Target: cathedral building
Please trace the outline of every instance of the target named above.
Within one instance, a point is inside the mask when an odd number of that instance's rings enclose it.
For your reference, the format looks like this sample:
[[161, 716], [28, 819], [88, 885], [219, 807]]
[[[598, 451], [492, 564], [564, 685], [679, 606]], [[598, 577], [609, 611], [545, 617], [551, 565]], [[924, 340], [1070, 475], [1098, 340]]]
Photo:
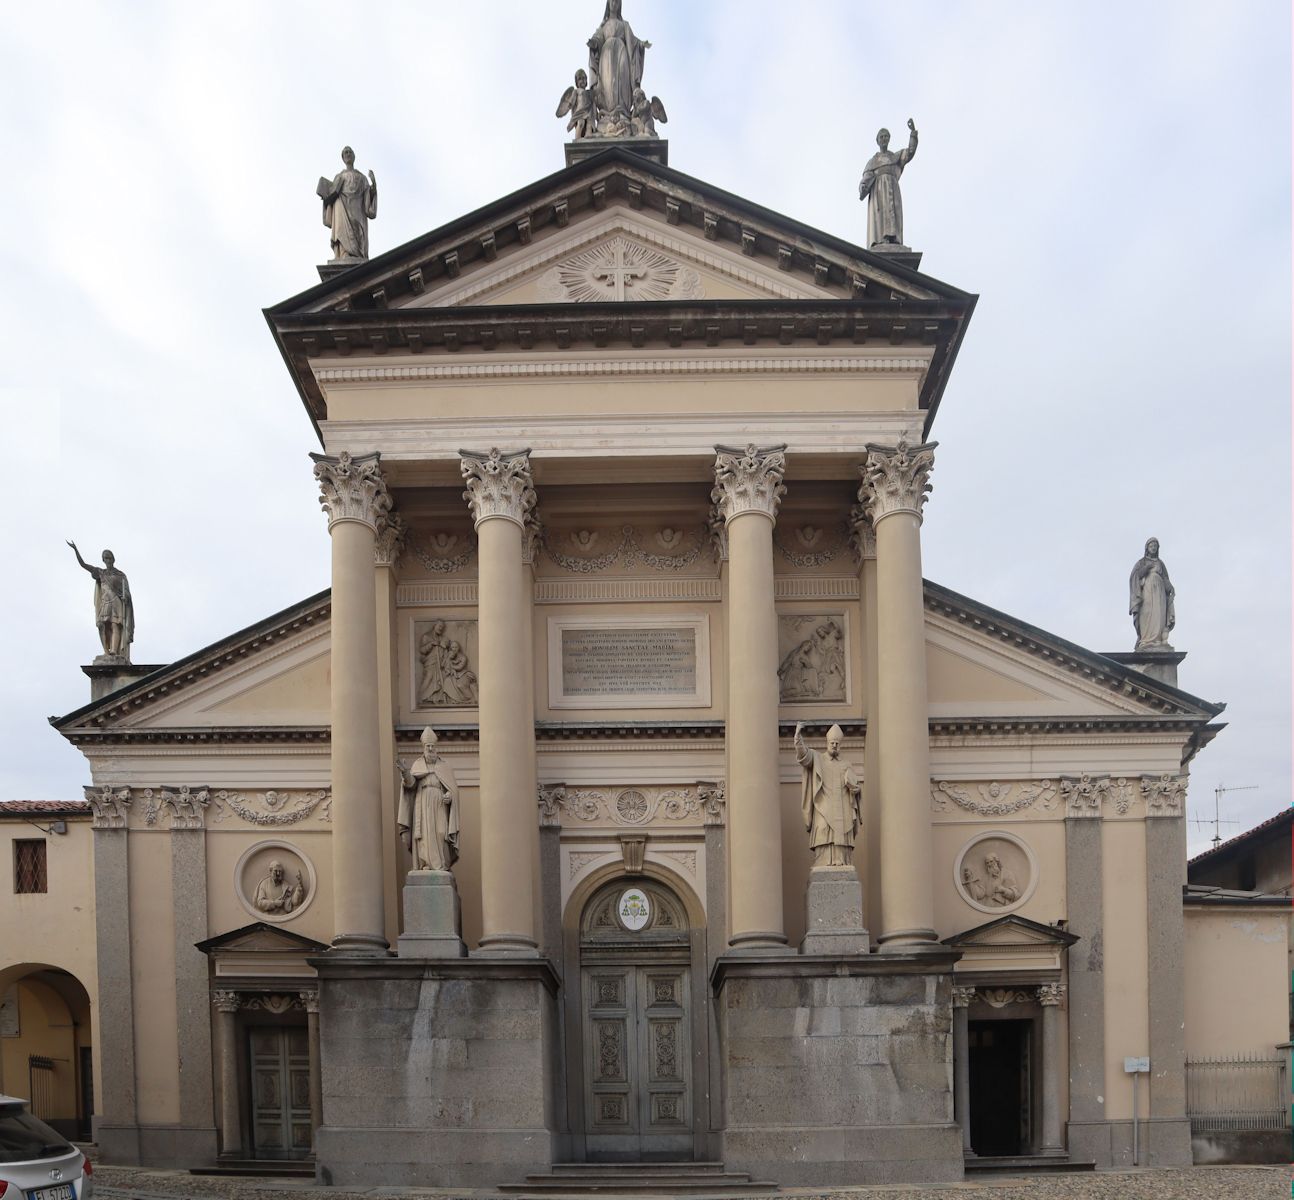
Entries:
[[[319, 192], [335, 253], [316, 285], [264, 313], [303, 415], [331, 551], [332, 587], [172, 664], [140, 667], [107, 650], [92, 672], [93, 700], [52, 723], [87, 759], [89, 810], [50, 851], [84, 854], [95, 916], [83, 959], [93, 1011], [93, 1132], [105, 1161], [172, 1165], [308, 1158], [324, 1183], [546, 1187], [633, 1170], [789, 1185], [959, 1179], [979, 1161], [1189, 1164], [1184, 1008], [1188, 979], [1184, 799], [1190, 763], [1218, 732], [1221, 707], [1177, 688], [1166, 571], [1146, 567], [1140, 650], [1097, 654], [922, 577], [921, 524], [938, 516], [936, 418], [977, 298], [929, 274], [903, 239], [900, 177], [918, 137], [868, 163], [869, 244], [857, 246], [670, 167], [661, 101], [642, 92], [643, 45], [612, 1], [564, 106], [573, 130], [565, 168], [388, 252], [367, 256], [377, 187], [349, 161]], [[1275, 1040], [1284, 1040], [1284, 945], [1228, 961], [1277, 976]]]

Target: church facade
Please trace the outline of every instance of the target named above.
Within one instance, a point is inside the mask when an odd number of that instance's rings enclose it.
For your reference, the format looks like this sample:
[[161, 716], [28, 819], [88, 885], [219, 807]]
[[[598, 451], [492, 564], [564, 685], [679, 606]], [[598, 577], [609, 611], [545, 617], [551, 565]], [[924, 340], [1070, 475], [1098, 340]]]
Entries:
[[1190, 762], [1217, 732], [1220, 708], [1180, 690], [1163, 654], [1099, 655], [922, 578], [920, 536], [936, 466], [932, 426], [976, 298], [925, 273], [908, 248], [853, 246], [669, 168], [659, 139], [588, 138], [555, 174], [375, 259], [331, 263], [319, 284], [265, 314], [321, 449], [312, 456], [330, 537], [332, 588], [167, 667], [99, 672], [93, 702], [53, 722], [89, 762], [97, 931], [95, 1136], [107, 1161], [161, 1164], [313, 1157], [320, 1180], [336, 1184], [515, 1185], [564, 1163], [722, 1163], [732, 1177], [800, 1184], [959, 1179], [969, 1159], [1076, 1159], [1170, 1165], [1192, 1159], [1185, 1086], [1185, 792]]

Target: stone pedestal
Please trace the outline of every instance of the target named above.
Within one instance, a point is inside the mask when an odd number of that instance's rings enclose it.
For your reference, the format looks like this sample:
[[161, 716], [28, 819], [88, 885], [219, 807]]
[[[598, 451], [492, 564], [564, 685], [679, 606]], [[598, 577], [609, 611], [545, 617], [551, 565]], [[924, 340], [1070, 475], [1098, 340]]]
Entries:
[[866, 954], [869, 950], [869, 936], [864, 924], [862, 887], [854, 868], [815, 867], [811, 871], [805, 894], [806, 918], [806, 933], [800, 945], [801, 954], [813, 955], [830, 954]]
[[409, 873], [403, 890], [404, 925], [396, 945], [399, 958], [461, 958], [466, 956], [466, 948], [461, 939], [461, 908], [454, 877], [449, 871], [418, 870]]
[[1149, 677], [1177, 688], [1178, 667], [1186, 656], [1186, 652], [1175, 650], [1168, 646], [1158, 649], [1127, 652], [1106, 652], [1105, 656], [1141, 672]]
[[327, 955], [309, 960], [319, 977], [323, 1120], [316, 1136], [316, 1175], [320, 1184], [348, 1187], [492, 1188], [500, 1184], [520, 1184], [528, 1174], [549, 1171], [559, 1147], [560, 1076], [556, 1004], [557, 979], [546, 960], [515, 958], [412, 959]]
[[727, 1168], [790, 1187], [957, 1181], [963, 1177], [962, 1135], [953, 1115], [951, 981], [957, 951], [920, 948], [870, 955], [725, 955], [713, 969], [720, 1065], [725, 1077], [720, 1155]]
[[603, 137], [595, 136], [571, 141], [565, 144], [566, 165], [569, 167], [612, 148], [622, 148], [664, 165], [668, 166], [668, 140], [663, 138], [633, 137]]
[[100, 654], [91, 664], [82, 666], [82, 671], [89, 677], [91, 684], [91, 702], [97, 701], [163, 668], [164, 664], [132, 664], [122, 659]]

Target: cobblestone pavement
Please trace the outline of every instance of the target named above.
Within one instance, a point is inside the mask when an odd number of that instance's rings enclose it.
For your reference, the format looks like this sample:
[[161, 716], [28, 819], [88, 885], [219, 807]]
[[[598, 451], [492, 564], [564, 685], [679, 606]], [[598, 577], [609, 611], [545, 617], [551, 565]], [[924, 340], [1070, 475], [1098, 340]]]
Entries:
[[[959, 1185], [866, 1187], [825, 1190], [789, 1189], [780, 1194], [795, 1200], [969, 1200], [1291, 1200], [1291, 1171], [1283, 1167], [1201, 1167], [1181, 1170], [1147, 1170], [971, 1180]], [[341, 1191], [294, 1180], [191, 1176], [183, 1172], [95, 1166], [96, 1196], [103, 1200], [188, 1200], [193, 1197], [227, 1200], [369, 1200], [407, 1198], [483, 1200], [498, 1193], [408, 1188], [377, 1188]]]

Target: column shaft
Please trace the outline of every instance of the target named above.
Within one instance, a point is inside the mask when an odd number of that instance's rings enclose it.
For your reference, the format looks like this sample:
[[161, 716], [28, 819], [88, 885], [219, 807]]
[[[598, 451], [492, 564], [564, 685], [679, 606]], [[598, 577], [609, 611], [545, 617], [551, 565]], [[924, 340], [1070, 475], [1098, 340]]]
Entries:
[[1042, 1140], [1040, 1149], [1043, 1154], [1063, 1154], [1064, 1148], [1061, 1114], [1063, 1101], [1062, 1094], [1066, 1081], [1061, 1069], [1062, 1037], [1061, 1009], [1058, 1003], [1044, 1001], [1042, 1008], [1043, 1048]]
[[221, 1153], [228, 1157], [236, 1157], [242, 1154], [242, 1147], [238, 1081], [238, 1053], [235, 1009], [226, 1005], [218, 1009], [219, 1044]]
[[309, 1098], [312, 1135], [312, 1148], [322, 1121], [322, 1089], [319, 1020], [317, 1001], [312, 1001], [307, 1010], [309, 1069]]
[[956, 1116], [962, 1132], [963, 1155], [970, 1156], [974, 1154], [970, 1138], [969, 1044], [969, 1011], [966, 1005], [954, 1002], [953, 1014], [954, 1018], [954, 1097]]
[[333, 798], [333, 877], [335, 926], [334, 948], [366, 953], [385, 951], [382, 874], [381, 767], [378, 725], [379, 697], [377, 659], [374, 528], [361, 520], [341, 520], [332, 525], [331, 706], [331, 767]]
[[774, 600], [772, 520], [761, 512], [751, 511], [732, 517], [727, 526], [729, 551], [727, 732], [729, 773], [728, 794], [733, 946], [753, 948], [785, 944], [783, 904], [780, 792], [776, 610]]

